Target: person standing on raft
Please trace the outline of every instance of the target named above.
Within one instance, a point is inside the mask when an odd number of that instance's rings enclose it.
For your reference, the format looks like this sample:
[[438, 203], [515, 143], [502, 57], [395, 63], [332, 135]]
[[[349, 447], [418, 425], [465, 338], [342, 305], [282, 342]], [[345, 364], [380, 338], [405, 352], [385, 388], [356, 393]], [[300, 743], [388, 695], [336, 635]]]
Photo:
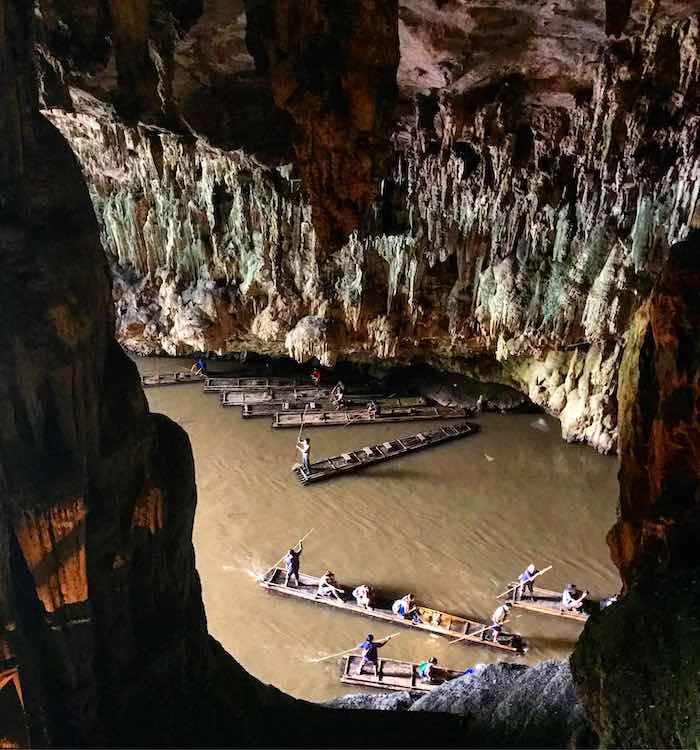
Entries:
[[321, 374], [322, 376], [320, 369], [316, 368], [311, 372], [310, 376], [314, 386], [318, 386], [321, 380]]
[[296, 446], [301, 455], [303, 471], [307, 474], [311, 474], [310, 455], [310, 440], [305, 437], [297, 441]]
[[301, 540], [298, 544], [299, 549], [297, 552], [294, 548], [290, 548], [284, 560], [286, 569], [286, 576], [284, 586], [288, 587], [290, 578], [294, 577], [297, 589], [299, 586], [299, 572], [300, 564], [299, 559], [303, 550], [303, 543]]
[[511, 604], [507, 602], [495, 609], [492, 615], [492, 626], [489, 628], [493, 634], [492, 639], [494, 643], [497, 642], [499, 636], [502, 630], [503, 625], [508, 618], [510, 612]]
[[527, 591], [528, 592], [530, 600], [534, 602], [534, 586], [533, 581], [538, 572], [536, 569], [534, 564], [530, 564], [520, 575], [518, 579], [519, 584], [516, 590], [516, 601], [521, 601]]
[[391, 636], [389, 636], [379, 641], [374, 641], [374, 634], [368, 634], [363, 642], [357, 646], [362, 650], [362, 656], [360, 664], [356, 674], [360, 675], [365, 665], [370, 663], [373, 667], [375, 676], [378, 676], [378, 649], [384, 646], [389, 641]]

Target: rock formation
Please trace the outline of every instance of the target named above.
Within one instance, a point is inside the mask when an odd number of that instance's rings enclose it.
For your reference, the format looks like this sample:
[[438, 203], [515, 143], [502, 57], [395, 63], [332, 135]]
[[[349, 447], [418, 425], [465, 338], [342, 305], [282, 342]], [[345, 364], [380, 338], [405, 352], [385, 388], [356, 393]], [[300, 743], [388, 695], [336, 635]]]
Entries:
[[582, 706], [577, 700], [568, 664], [548, 660], [533, 667], [503, 663], [476, 666], [473, 672], [434, 689], [431, 693], [403, 692], [388, 695], [374, 694], [349, 695], [329, 702], [332, 707], [419, 712], [440, 712], [460, 715], [465, 718], [468, 737], [478, 737], [482, 747], [597, 747], [597, 738], [585, 717]]
[[[0, 208], [0, 249], [4, 322], [0, 336], [4, 354], [0, 366], [0, 573], [0, 738], [5, 746], [325, 746], [330, 731], [340, 731], [349, 744], [360, 744], [368, 731], [381, 744], [395, 744], [401, 727], [418, 737], [426, 732], [426, 720], [418, 716], [408, 724], [369, 714], [361, 726], [352, 715], [297, 701], [252, 678], [208, 635], [191, 540], [196, 495], [192, 454], [186, 433], [167, 418], [149, 413], [136, 369], [115, 341], [110, 273], [99, 245], [97, 224], [77, 161], [61, 135], [38, 111], [32, 59], [31, 6], [21, 0], [0, 0], [0, 66], [9, 85], [0, 88], [0, 163], [3, 169]], [[440, 744], [459, 746], [462, 722], [448, 718], [430, 725]]]
[[698, 504], [700, 481], [699, 428], [700, 362], [699, 354], [700, 316], [700, 230], [695, 229], [687, 240], [672, 247], [667, 266], [651, 297], [637, 313], [630, 332], [620, 377], [620, 451], [621, 455], [619, 519], [607, 538], [621, 575], [626, 596], [588, 624], [571, 660], [580, 693], [606, 746], [645, 747], [686, 747], [695, 745], [700, 735], [700, 698], [697, 685], [700, 621], [698, 606], [700, 508]]
[[[182, 429], [148, 410], [135, 370], [114, 339], [115, 319], [120, 341], [141, 352], [253, 349], [305, 357], [432, 361], [517, 384], [564, 421], [566, 433], [608, 451], [616, 441], [616, 375], [627, 330], [637, 308], [622, 366], [620, 519], [609, 539], [627, 594], [588, 624], [571, 663], [578, 694], [604, 744], [640, 746], [697, 745], [697, 389], [697, 238], [678, 244], [667, 263], [667, 246], [682, 237], [698, 197], [698, 18], [693, 3], [606, 1], [605, 14], [581, 5], [407, 0], [400, 4], [363, 2], [363, 23], [337, 14], [347, 4], [304, 3], [297, 45], [284, 38], [298, 29], [247, 23], [266, 5], [250, 0], [0, 0], [0, 248], [3, 313], [0, 391], [0, 707], [17, 710], [3, 743], [43, 745], [328, 745], [329, 730], [348, 744], [405, 744], [478, 745], [488, 738], [537, 743], [547, 728], [541, 707], [566, 706], [567, 736], [578, 736], [580, 714], [562, 667], [542, 665], [521, 675], [495, 711], [474, 720], [419, 711], [357, 714], [299, 702], [251, 678], [208, 634], [190, 537], [196, 496], [191, 449]], [[350, 22], [338, 32], [342, 58], [322, 77], [296, 76], [313, 65], [312, 31], [320, 31], [326, 50], [335, 33], [324, 22]], [[389, 114], [376, 97], [397, 56], [393, 32], [371, 19], [398, 23], [398, 92]], [[424, 708], [448, 708], [464, 697], [456, 687], [425, 699]], [[359, 33], [377, 53], [353, 82]], [[472, 700], [493, 700], [487, 683], [467, 680]], [[535, 692], [535, 687], [553, 687], [528, 714], [520, 699]], [[513, 716], [532, 718], [532, 736], [514, 731]], [[316, 100], [319, 131], [299, 103]], [[383, 127], [394, 117], [389, 150]], [[41, 104], [60, 131], [38, 112]]]
[[[79, 49], [69, 70], [71, 108], [48, 86], [44, 106], [77, 153], [91, 192], [114, 277], [119, 341], [139, 353], [253, 350], [333, 363], [336, 359], [435, 360], [440, 366], [475, 374], [487, 367], [494, 378], [519, 388], [562, 421], [563, 435], [610, 452], [616, 445], [616, 378], [622, 345], [631, 317], [662, 268], [669, 243], [680, 239], [697, 196], [700, 133], [698, 122], [698, 16], [687, 17], [693, 3], [664, 3], [645, 12], [624, 2], [589, 11], [567, 2], [535, 9], [528, 3], [431, 2], [365, 3], [355, 12], [345, 3], [236, 2], [228, 13], [222, 0], [203, 0], [200, 13], [178, 20], [188, 3], [178, 3], [167, 44], [157, 12], [141, 31], [141, 49], [97, 54], [75, 27], [76, 19], [53, 7], [44, 25], [45, 60], [61, 53], [56, 27]], [[141, 99], [141, 126], [132, 123], [135, 102], [124, 102], [112, 68], [127, 82], [147, 40], [152, 81], [143, 80], [132, 94]], [[620, 40], [606, 41], [605, 29], [627, 32]]]

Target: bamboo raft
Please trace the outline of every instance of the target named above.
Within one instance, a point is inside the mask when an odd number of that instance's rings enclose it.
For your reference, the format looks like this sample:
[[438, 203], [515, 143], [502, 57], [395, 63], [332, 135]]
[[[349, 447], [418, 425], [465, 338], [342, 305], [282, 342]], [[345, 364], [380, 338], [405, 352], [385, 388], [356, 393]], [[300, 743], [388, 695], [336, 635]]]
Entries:
[[[332, 409], [332, 403], [325, 398], [318, 401], [275, 401], [256, 404], [243, 404], [241, 410], [242, 419], [274, 416], [276, 412], [291, 413], [315, 412]], [[403, 397], [373, 399], [383, 408], [412, 407], [425, 405], [425, 399], [421, 396]], [[366, 404], [369, 399], [365, 396], [346, 396], [345, 403], [350, 404]], [[222, 406], [227, 406], [222, 395]]]
[[428, 692], [450, 680], [461, 676], [464, 672], [433, 667], [431, 681], [427, 682], [420, 679], [417, 674], [418, 665], [410, 662], [384, 658], [378, 658], [377, 677], [367, 666], [360, 675], [356, 674], [361, 662], [361, 655], [349, 655], [344, 658], [340, 681], [344, 683], [388, 690], [403, 691], [407, 690], [414, 691]]
[[312, 381], [298, 381], [290, 378], [272, 377], [207, 377], [205, 381], [204, 388], [204, 392], [218, 392], [225, 391], [240, 392], [263, 391], [270, 389], [275, 389], [292, 390], [297, 387], [308, 388], [315, 387]]
[[517, 588], [513, 591], [509, 600], [513, 607], [542, 614], [552, 615], [560, 618], [573, 620], [579, 622], [585, 623], [589, 617], [587, 613], [579, 611], [564, 610], [561, 606], [562, 597], [562, 593], [541, 588], [535, 586], [533, 589], [535, 600], [531, 601], [527, 593], [522, 599], [516, 599]]
[[195, 374], [191, 372], [182, 372], [177, 372], [147, 375], [141, 375], [141, 383], [144, 388], [168, 386], [204, 381], [204, 376]]
[[275, 412], [273, 419], [272, 428], [298, 428], [303, 424], [303, 428], [388, 423], [449, 419], [464, 419], [466, 415], [465, 408], [424, 406], [422, 407], [408, 407], [382, 408], [379, 414], [371, 416], [366, 409], [342, 410], [325, 410], [302, 413], [291, 413]]
[[[276, 567], [271, 570], [258, 582], [261, 587], [273, 592], [305, 600], [373, 618], [444, 636], [458, 638], [467, 635], [462, 642], [484, 646], [514, 653], [522, 650], [523, 646], [520, 636], [502, 631], [495, 643], [491, 638], [491, 631], [482, 632], [485, 625], [479, 622], [426, 607], [417, 606], [421, 622], [417, 623], [394, 614], [391, 609], [392, 599], [378, 597], [375, 602], [375, 607], [369, 610], [359, 606], [352, 599], [340, 601], [331, 596], [316, 597], [320, 578], [300, 573], [300, 587], [284, 587], [285, 571]], [[348, 586], [344, 588], [348, 592], [353, 591], [354, 586]]]
[[[330, 401], [330, 389], [286, 387], [279, 387], [265, 390], [249, 391], [231, 391], [225, 390], [220, 392], [220, 402], [223, 407], [242, 406], [248, 404], [296, 402], [303, 403], [323, 401]], [[345, 398], [359, 398], [365, 401], [380, 398], [382, 394], [354, 394]]]
[[479, 428], [477, 424], [463, 422], [439, 427], [434, 430], [409, 435], [379, 444], [372, 445], [335, 456], [311, 464], [311, 471], [307, 472], [300, 466], [293, 468], [300, 482], [304, 485], [361, 469], [371, 465], [396, 458], [443, 443], [462, 438], [476, 433]]

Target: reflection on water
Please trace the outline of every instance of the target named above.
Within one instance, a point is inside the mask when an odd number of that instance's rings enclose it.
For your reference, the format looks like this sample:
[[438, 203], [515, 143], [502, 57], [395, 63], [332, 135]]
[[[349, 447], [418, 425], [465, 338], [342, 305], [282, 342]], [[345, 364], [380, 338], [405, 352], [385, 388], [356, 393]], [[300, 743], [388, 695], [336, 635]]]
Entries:
[[[552, 563], [554, 569], [542, 579], [542, 586], [557, 588], [570, 581], [600, 596], [620, 588], [605, 543], [605, 533], [615, 520], [617, 460], [597, 455], [590, 448], [563, 444], [557, 421], [533, 415], [484, 415], [478, 420], [483, 430], [477, 435], [325, 483], [302, 488], [290, 469], [296, 460], [296, 430], [273, 431], [266, 419], [241, 421], [238, 409], [220, 409], [216, 394], [204, 394], [196, 384], [146, 390], [152, 410], [168, 415], [187, 429], [195, 455], [198, 496], [194, 541], [210, 631], [253, 675], [299, 697], [321, 701], [353, 690], [338, 683], [339, 663], [311, 664], [310, 659], [352, 647], [371, 630], [378, 638], [396, 630], [396, 626], [271, 594], [257, 588], [255, 578], [284, 554], [287, 548], [313, 527], [302, 557], [302, 570], [315, 575], [330, 566], [340, 581], [365, 582], [387, 589], [415, 593], [419, 602], [487, 621], [506, 582], [533, 560], [540, 568]], [[545, 658], [567, 658], [582, 627], [577, 623], [516, 611], [509, 626], [526, 636], [529, 652], [512, 660], [534, 663]], [[503, 654], [465, 644], [448, 647], [446, 638], [404, 630], [385, 651], [388, 657], [417, 661], [434, 654], [445, 667], [457, 668], [504, 658]], [[314, 459], [412, 432], [414, 424], [309, 429]], [[174, 370], [173, 360], [148, 359], [137, 362], [143, 372]]]

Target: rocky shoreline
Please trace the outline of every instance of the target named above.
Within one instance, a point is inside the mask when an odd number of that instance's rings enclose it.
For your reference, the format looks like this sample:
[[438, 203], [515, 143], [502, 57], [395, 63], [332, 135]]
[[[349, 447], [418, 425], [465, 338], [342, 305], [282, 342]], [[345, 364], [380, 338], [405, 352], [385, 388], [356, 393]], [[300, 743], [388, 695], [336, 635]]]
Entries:
[[444, 713], [462, 716], [465, 720], [465, 742], [469, 744], [469, 737], [478, 738], [482, 747], [567, 747], [586, 748], [597, 747], [597, 736], [585, 716], [583, 707], [577, 699], [569, 665], [565, 662], [545, 661], [531, 667], [505, 663], [475, 665], [473, 672], [439, 686], [427, 694], [418, 692], [372, 693], [353, 694], [329, 701], [324, 705], [334, 708]]

